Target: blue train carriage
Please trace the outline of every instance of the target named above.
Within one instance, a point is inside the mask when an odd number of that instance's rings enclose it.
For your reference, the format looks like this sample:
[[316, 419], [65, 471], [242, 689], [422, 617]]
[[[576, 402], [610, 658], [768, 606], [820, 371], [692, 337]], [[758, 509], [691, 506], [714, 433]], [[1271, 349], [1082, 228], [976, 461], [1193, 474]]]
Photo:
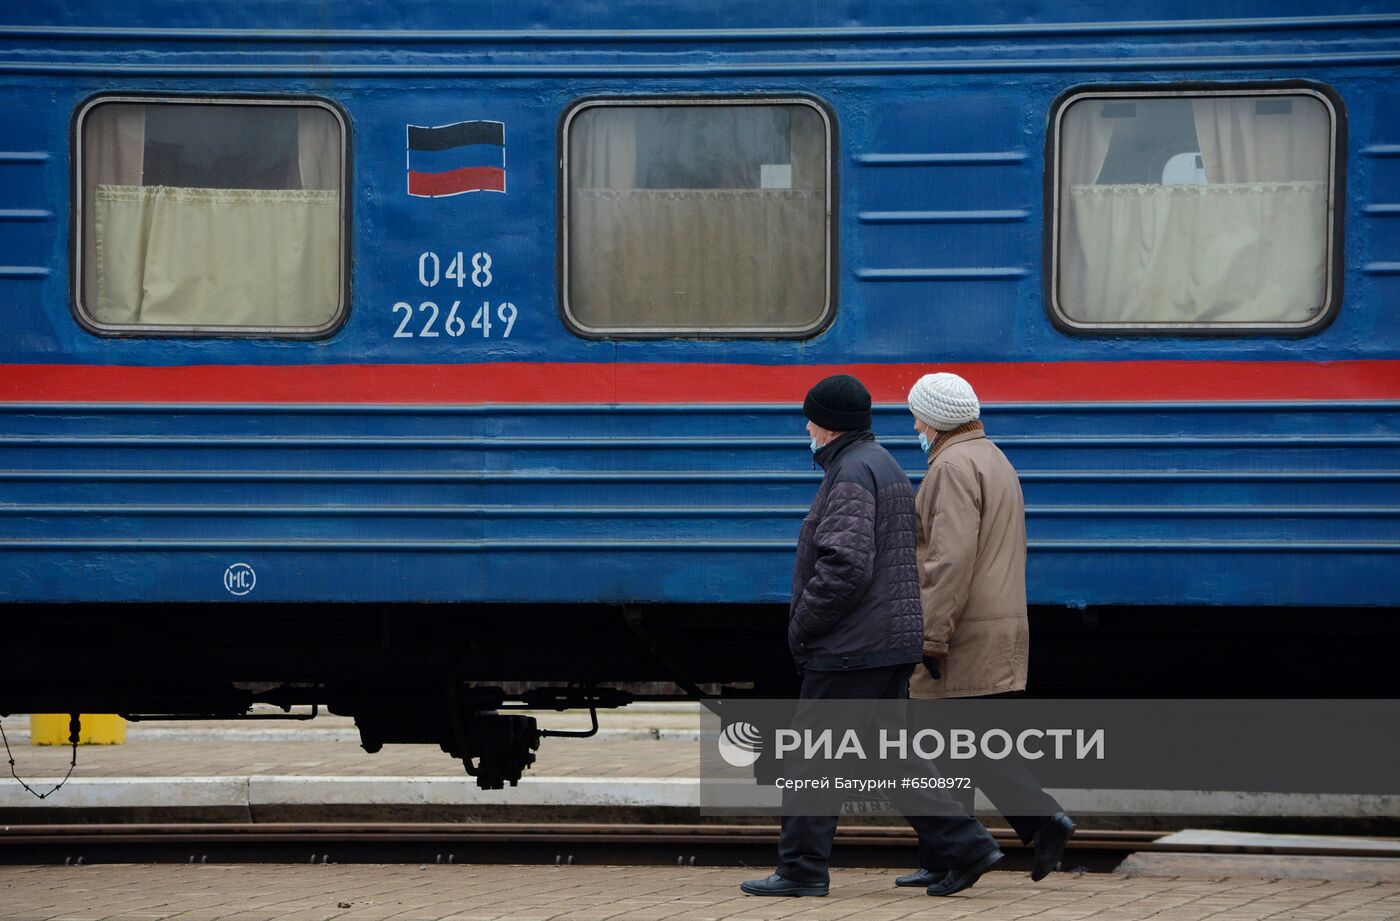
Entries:
[[934, 367], [962, 372], [984, 397], [987, 428], [1022, 472], [1031, 535], [1032, 681], [1041, 693], [1172, 692], [1187, 662], [1195, 693], [1289, 691], [1322, 677], [1330, 693], [1377, 691], [1387, 673], [1371, 635], [1396, 632], [1400, 389], [1400, 17], [1394, 4], [1283, 3], [1183, 4], [886, 2], [877, 9], [782, 2], [745, 9], [617, 1], [600, 20], [560, 3], [521, 3], [483, 23], [431, 4], [358, 7], [352, 22], [322, 10], [149, 0], [131, 5], [11, 3], [0, 27], [0, 285], [8, 334], [0, 343], [0, 592], [9, 610], [0, 709], [239, 714], [253, 701], [325, 704], [356, 715], [370, 750], [387, 741], [442, 741], [493, 786], [519, 776], [537, 727], [498, 707], [620, 704], [615, 682], [723, 683], [767, 692], [791, 677], [782, 639], [794, 537], [816, 483], [797, 406], [808, 385], [836, 369], [861, 374], [881, 402], [876, 429], [917, 479], [922, 465], [902, 402], [910, 383]]

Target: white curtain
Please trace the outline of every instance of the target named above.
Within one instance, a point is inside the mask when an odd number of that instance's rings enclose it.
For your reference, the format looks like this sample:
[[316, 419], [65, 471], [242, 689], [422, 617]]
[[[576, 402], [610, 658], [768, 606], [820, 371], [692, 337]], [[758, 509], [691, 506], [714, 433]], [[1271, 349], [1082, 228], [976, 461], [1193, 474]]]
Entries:
[[1178, 186], [1144, 185], [1083, 185], [1070, 187], [1067, 215], [1068, 231], [1061, 260], [1060, 301], [1072, 320], [1107, 323], [1190, 322], [1302, 322], [1314, 316], [1321, 305], [1326, 271], [1327, 184], [1318, 182]]

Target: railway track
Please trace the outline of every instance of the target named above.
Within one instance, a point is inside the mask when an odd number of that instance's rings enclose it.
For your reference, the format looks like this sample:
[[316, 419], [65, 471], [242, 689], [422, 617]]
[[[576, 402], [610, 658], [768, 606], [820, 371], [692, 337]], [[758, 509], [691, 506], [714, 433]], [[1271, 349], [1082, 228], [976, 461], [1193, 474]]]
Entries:
[[[188, 863], [326, 863], [577, 864], [765, 867], [772, 864], [778, 832], [775, 825], [725, 825], [374, 823], [257, 823], [247, 824], [46, 825], [0, 827], [0, 864]], [[1132, 852], [1247, 853], [1276, 856], [1317, 854], [1318, 850], [1302, 845], [1238, 846], [1164, 843], [1162, 832], [1121, 830], [1081, 830], [1070, 842], [1063, 868], [1109, 873]], [[912, 860], [915, 838], [908, 828], [857, 825], [838, 828], [835, 864], [850, 867], [903, 867]], [[1007, 828], [992, 830], [1008, 857], [1006, 869], [1029, 868], [1031, 853]], [[1329, 847], [1330, 856], [1374, 856], [1374, 851]]]

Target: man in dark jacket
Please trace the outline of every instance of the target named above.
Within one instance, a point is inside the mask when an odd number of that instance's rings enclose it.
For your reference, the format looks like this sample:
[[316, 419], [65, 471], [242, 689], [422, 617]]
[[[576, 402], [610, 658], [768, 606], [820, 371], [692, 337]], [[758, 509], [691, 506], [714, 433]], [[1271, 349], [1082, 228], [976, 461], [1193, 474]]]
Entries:
[[[822, 725], [822, 700], [866, 701], [874, 721], [877, 701], [906, 700], [909, 676], [922, 657], [923, 617], [916, 560], [917, 518], [911, 484], [901, 468], [873, 436], [870, 394], [857, 378], [838, 374], [814, 385], [804, 403], [813, 453], [826, 472], [801, 531], [795, 565], [788, 642], [803, 678], [793, 729]], [[888, 790], [888, 794], [919, 835], [919, 865], [925, 869], [951, 868], [927, 889], [929, 895], [948, 895], [970, 886], [1003, 856], [986, 830], [941, 790]], [[827, 895], [829, 882], [828, 863], [838, 817], [811, 811], [812, 798], [785, 790], [779, 868], [766, 879], [744, 882], [740, 889], [752, 895]], [[904, 774], [934, 773], [928, 762], [908, 762]]]

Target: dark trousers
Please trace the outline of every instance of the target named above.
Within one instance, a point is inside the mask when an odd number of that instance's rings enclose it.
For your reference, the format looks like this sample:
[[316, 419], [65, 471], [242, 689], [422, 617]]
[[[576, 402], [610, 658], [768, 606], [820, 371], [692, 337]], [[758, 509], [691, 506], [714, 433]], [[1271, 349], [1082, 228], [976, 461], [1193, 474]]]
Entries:
[[[1028, 844], [1049, 818], [1061, 810], [1060, 804], [1041, 788], [1024, 761], [1014, 753], [1008, 758], [997, 760], [977, 758], [964, 763], [967, 767], [958, 769], [966, 772], [976, 779], [976, 789], [981, 789], [994, 806], [1000, 802], [1016, 802], [1027, 814], [1002, 814], [1024, 844]], [[969, 814], [974, 814], [975, 789], [956, 788], [952, 794]], [[1040, 805], [1033, 809], [1027, 809], [1027, 805], [1038, 801]]]
[[[953, 795], [969, 815], [975, 815], [974, 800], [976, 789], [980, 789], [995, 807], [999, 803], [1017, 803], [1017, 814], [1002, 814], [1024, 844], [1029, 844], [1034, 836], [1050, 817], [1061, 811], [1061, 805], [1042, 788], [1023, 759], [1014, 752], [1005, 759], [978, 758], [964, 763], [966, 767], [961, 769], [976, 779], [976, 788], [955, 788]], [[982, 699], [1021, 697], [1023, 692], [989, 695]]]
[[[988, 832], [945, 791], [924, 789], [895, 789], [884, 791], [892, 804], [903, 813], [918, 835], [918, 864], [932, 870], [968, 865], [997, 847]], [[842, 798], [839, 794], [783, 790], [784, 811], [779, 846], [778, 875], [801, 883], [826, 883], [829, 879], [828, 867]], [[906, 700], [912, 664], [880, 668], [838, 671], [805, 671], [792, 729], [823, 729], [822, 700], [871, 701], [871, 717], [866, 729], [877, 729], [874, 701]], [[901, 776], [938, 775], [933, 763], [913, 756], [895, 766]]]

